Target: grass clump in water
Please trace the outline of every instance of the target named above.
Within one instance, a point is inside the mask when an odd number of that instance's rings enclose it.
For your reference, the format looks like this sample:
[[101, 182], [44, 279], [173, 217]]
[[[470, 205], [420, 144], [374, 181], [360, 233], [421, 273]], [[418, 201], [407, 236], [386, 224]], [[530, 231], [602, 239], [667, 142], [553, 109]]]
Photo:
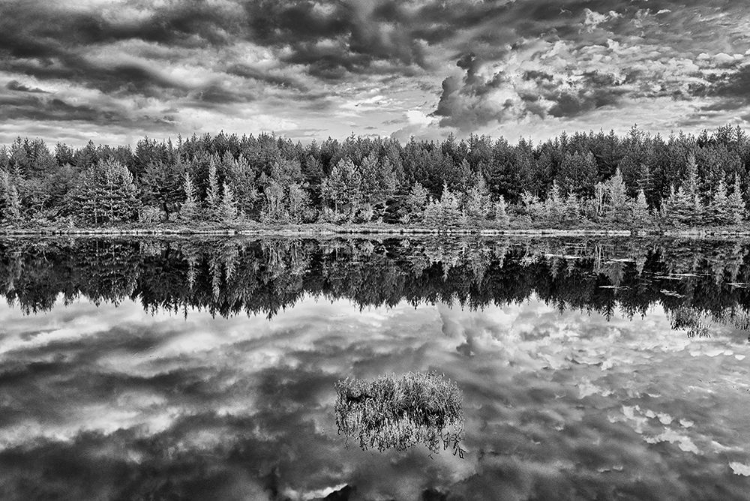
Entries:
[[439, 452], [441, 444], [444, 450], [451, 446], [454, 455], [464, 456], [465, 450], [460, 447], [463, 429], [462, 395], [457, 385], [443, 375], [435, 373], [416, 373], [410, 372], [399, 378], [394, 375], [382, 376], [373, 381], [347, 378], [336, 383], [337, 400], [335, 405], [336, 421], [340, 435], [344, 434], [347, 440], [355, 437], [363, 451], [372, 448], [381, 451], [392, 448], [401, 451], [420, 443], [424, 444], [433, 454]]

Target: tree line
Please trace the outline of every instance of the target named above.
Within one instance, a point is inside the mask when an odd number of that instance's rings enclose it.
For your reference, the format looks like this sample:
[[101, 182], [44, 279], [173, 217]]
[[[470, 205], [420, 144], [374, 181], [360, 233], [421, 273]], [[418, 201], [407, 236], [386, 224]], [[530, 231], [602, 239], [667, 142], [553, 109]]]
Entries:
[[725, 126], [711, 133], [652, 135], [634, 127], [626, 135], [600, 132], [565, 134], [537, 144], [521, 138], [516, 145], [505, 140], [473, 135], [463, 141], [450, 136], [442, 141], [410, 141], [403, 145], [394, 139], [351, 136], [342, 141], [330, 139], [305, 145], [268, 134], [236, 136], [222, 133], [163, 141], [145, 138], [132, 147], [88, 144], [80, 149], [59, 143], [51, 150], [42, 140], [17, 138], [11, 145], [0, 147], [0, 224], [91, 226], [139, 223], [221, 224], [394, 223], [428, 227], [473, 226], [483, 227], [572, 226], [590, 223], [628, 227], [732, 225], [746, 220], [750, 174], [750, 140], [742, 129]]

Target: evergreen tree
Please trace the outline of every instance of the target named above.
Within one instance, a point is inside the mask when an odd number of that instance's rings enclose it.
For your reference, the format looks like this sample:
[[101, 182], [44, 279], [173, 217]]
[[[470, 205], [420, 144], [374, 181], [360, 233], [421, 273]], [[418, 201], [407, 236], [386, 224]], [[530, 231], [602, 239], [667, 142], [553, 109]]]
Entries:
[[403, 210], [401, 214], [401, 222], [406, 223], [423, 220], [424, 211], [429, 201], [428, 192], [419, 182], [415, 182], [412, 187], [404, 202]]
[[382, 205], [395, 194], [396, 186], [396, 178], [390, 162], [386, 157], [382, 163], [374, 152], [368, 155], [363, 159], [359, 169], [361, 174], [361, 189], [363, 197], [363, 202], [368, 203], [373, 206]]
[[363, 199], [362, 194], [362, 183], [361, 176], [351, 159], [347, 158], [340, 160], [334, 167], [329, 176], [324, 182], [322, 186], [322, 196], [325, 202], [334, 206], [334, 212], [338, 214], [339, 210], [343, 208], [347, 218], [351, 220], [359, 210]]
[[261, 180], [264, 186], [263, 193], [265, 201], [261, 213], [261, 222], [267, 223], [274, 222], [289, 222], [289, 215], [286, 209], [285, 198], [285, 191], [283, 186], [275, 179], [266, 179], [263, 173]]
[[733, 189], [728, 201], [731, 220], [734, 224], [738, 224], [746, 218], [746, 208], [741, 190], [739, 177], [735, 175]]
[[566, 195], [573, 193], [579, 197], [590, 197], [593, 193], [594, 186], [597, 178], [598, 168], [593, 154], [590, 151], [583, 155], [578, 152], [565, 154], [559, 168], [557, 178], [562, 194]]
[[97, 182], [98, 173], [96, 165], [91, 165], [78, 175], [73, 187], [67, 195], [65, 199], [65, 212], [69, 215], [86, 223], [100, 224], [103, 218], [102, 215], [101, 190], [98, 189]]
[[430, 227], [440, 228], [460, 225], [462, 221], [462, 213], [460, 209], [458, 199], [451, 191], [446, 182], [443, 187], [442, 195], [439, 201], [435, 200], [431, 201], [425, 209], [423, 218], [426, 225]]
[[314, 213], [310, 208], [310, 198], [307, 192], [301, 187], [295, 183], [288, 187], [287, 198], [287, 209], [289, 222], [299, 224], [314, 219]]
[[163, 210], [167, 220], [183, 197], [182, 181], [185, 170], [185, 166], [182, 162], [170, 163], [157, 162], [151, 161], [146, 166], [139, 180], [142, 190], [144, 201], [149, 204], [159, 207]]
[[556, 181], [555, 181], [551, 187], [544, 205], [546, 217], [547, 221], [554, 224], [561, 222], [563, 220], [564, 216], [565, 203], [559, 186]]
[[206, 194], [206, 211], [209, 219], [213, 220], [220, 219], [220, 209], [221, 197], [217, 169], [217, 162], [216, 157], [212, 156], [209, 163], [208, 182], [208, 188]]
[[17, 189], [12, 183], [8, 188], [6, 194], [6, 203], [3, 212], [4, 219], [12, 224], [17, 224], [22, 220], [21, 205]]
[[648, 205], [646, 199], [645, 193], [643, 187], [638, 192], [637, 196], [632, 205], [632, 219], [635, 224], [639, 226], [646, 225], [649, 219]]
[[600, 217], [605, 215], [606, 208], [605, 203], [605, 199], [607, 195], [607, 190], [606, 185], [600, 182], [595, 185], [594, 190], [594, 213], [596, 217]]
[[180, 209], [180, 219], [185, 222], [194, 222], [199, 217], [199, 205], [196, 199], [195, 189], [192, 182], [189, 172], [185, 172], [183, 185], [184, 201]]
[[563, 206], [562, 213], [562, 218], [567, 222], [576, 223], [580, 221], [581, 211], [580, 203], [578, 198], [574, 192], [570, 192], [565, 199]]
[[626, 218], [627, 197], [626, 188], [619, 168], [617, 168], [614, 176], [605, 183], [606, 190], [609, 202], [607, 209], [607, 216], [609, 220], [616, 222], [623, 222]]
[[495, 202], [493, 208], [495, 223], [496, 225], [502, 228], [508, 227], [510, 223], [509, 217], [507, 213], [507, 204], [503, 196], [501, 194]]
[[259, 199], [256, 172], [250, 165], [245, 156], [241, 154], [236, 160], [227, 151], [223, 163], [227, 164], [226, 173], [226, 181], [228, 185], [232, 187], [235, 198], [237, 202], [238, 212], [242, 215], [248, 216], [254, 213], [255, 207]]
[[132, 175], [125, 165], [116, 160], [109, 158], [101, 163], [99, 170], [100, 175], [97, 185], [97, 190], [101, 192], [101, 203], [102, 213], [107, 221], [112, 223], [133, 221], [138, 213], [141, 205], [138, 196], [138, 191], [135, 185]]
[[466, 196], [466, 201], [464, 205], [465, 212], [470, 221], [477, 222], [485, 221], [492, 207], [490, 200], [489, 192], [487, 189], [486, 184], [481, 174], [478, 174], [473, 185]]
[[524, 192], [522, 195], [522, 202], [530, 218], [535, 221], [545, 220], [547, 217], [547, 208], [545, 203], [541, 201], [537, 196], [529, 192]]
[[223, 185], [223, 193], [220, 204], [219, 213], [222, 222], [226, 224], [236, 223], [238, 216], [237, 204], [230, 186], [225, 183]]
[[68, 195], [66, 205], [70, 214], [87, 223], [97, 225], [107, 222], [112, 223], [126, 222], [134, 220], [139, 212], [141, 206], [137, 190], [131, 173], [122, 163], [110, 157], [90, 167], [80, 174], [74, 187]]
[[717, 185], [715, 194], [713, 196], [712, 203], [707, 207], [706, 222], [712, 224], [723, 225], [733, 223], [732, 212], [729, 202], [729, 198], [727, 195], [727, 189], [723, 179], [719, 179]]

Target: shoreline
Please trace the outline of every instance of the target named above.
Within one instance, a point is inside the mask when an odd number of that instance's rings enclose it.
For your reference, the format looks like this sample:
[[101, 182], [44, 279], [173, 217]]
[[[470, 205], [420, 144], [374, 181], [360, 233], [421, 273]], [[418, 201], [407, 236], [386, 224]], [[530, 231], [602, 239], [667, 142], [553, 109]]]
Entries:
[[383, 235], [396, 238], [414, 236], [436, 236], [445, 237], [464, 236], [555, 237], [623, 237], [646, 238], [694, 238], [699, 239], [750, 238], [750, 229], [700, 228], [659, 230], [655, 229], [593, 229], [589, 228], [569, 229], [543, 228], [521, 229], [494, 229], [477, 227], [464, 229], [443, 229], [395, 226], [371, 225], [353, 225], [339, 226], [315, 224], [261, 227], [209, 228], [158, 226], [152, 228], [134, 227], [70, 228], [0, 228], [0, 236], [11, 237], [25, 237], [40, 236], [45, 237], [114, 236], [258, 236], [308, 237], [346, 235]]

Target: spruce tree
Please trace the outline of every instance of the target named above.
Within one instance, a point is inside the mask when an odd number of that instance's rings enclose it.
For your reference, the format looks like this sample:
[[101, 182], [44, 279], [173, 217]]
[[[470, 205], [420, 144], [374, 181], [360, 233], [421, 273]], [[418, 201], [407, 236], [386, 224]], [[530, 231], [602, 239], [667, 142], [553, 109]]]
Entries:
[[100, 175], [97, 180], [97, 190], [101, 195], [101, 204], [103, 216], [111, 223], [132, 221], [140, 210], [141, 203], [138, 197], [138, 191], [135, 185], [132, 175], [125, 165], [118, 161], [111, 158], [101, 162], [99, 170]]
[[723, 179], [723, 178], [719, 180], [712, 202], [708, 208], [707, 221], [712, 224], [723, 225], [728, 224], [732, 222], [731, 212], [731, 208], [729, 204], [729, 198], [727, 195], [727, 189]]
[[562, 197], [560, 188], [556, 181], [554, 181], [544, 205], [546, 214], [547, 221], [551, 223], [560, 223], [564, 215], [564, 200]]
[[180, 219], [185, 222], [193, 222], [198, 218], [199, 210], [198, 203], [196, 199], [195, 190], [189, 172], [186, 172], [184, 176], [183, 188], [185, 199], [180, 209]]
[[644, 190], [643, 188], [640, 188], [636, 198], [633, 202], [632, 207], [632, 218], [634, 223], [639, 226], [643, 225], [647, 223], [649, 218], [648, 206]]
[[19, 196], [15, 184], [9, 184], [6, 195], [6, 205], [4, 209], [4, 219], [5, 219], [12, 224], [18, 224], [21, 220], [21, 205]]
[[401, 212], [401, 221], [405, 223], [422, 220], [425, 208], [429, 202], [427, 190], [418, 182], [415, 182], [405, 200], [403, 209]]
[[501, 194], [494, 204], [494, 212], [495, 224], [503, 228], [508, 227], [510, 223], [509, 217], [507, 213], [507, 204], [503, 196]]
[[609, 220], [616, 222], [622, 222], [625, 218], [626, 204], [627, 200], [626, 189], [622, 175], [618, 166], [615, 172], [614, 176], [605, 183], [606, 191], [608, 196], [609, 202], [607, 209], [607, 216]]
[[580, 209], [580, 203], [578, 198], [574, 192], [570, 192], [565, 199], [563, 209], [563, 219], [568, 222], [576, 223], [580, 221], [581, 210]]
[[444, 183], [443, 190], [440, 202], [441, 210], [441, 224], [449, 226], [454, 226], [461, 223], [462, 211], [460, 210], [458, 198], [449, 190], [447, 183]]
[[223, 185], [223, 193], [220, 204], [219, 211], [219, 215], [223, 223], [229, 224], [236, 223], [238, 215], [237, 204], [231, 189], [225, 182]]
[[746, 208], [741, 189], [739, 177], [735, 176], [732, 193], [729, 197], [729, 206], [731, 221], [735, 224], [739, 224], [746, 216]]
[[486, 219], [490, 209], [489, 193], [483, 178], [480, 173], [478, 178], [467, 194], [464, 208], [467, 216], [472, 221], [477, 222], [481, 222]]
[[209, 163], [208, 188], [206, 194], [206, 211], [209, 219], [213, 220], [220, 219], [220, 210], [221, 198], [217, 170], [217, 163], [216, 158], [212, 156]]

